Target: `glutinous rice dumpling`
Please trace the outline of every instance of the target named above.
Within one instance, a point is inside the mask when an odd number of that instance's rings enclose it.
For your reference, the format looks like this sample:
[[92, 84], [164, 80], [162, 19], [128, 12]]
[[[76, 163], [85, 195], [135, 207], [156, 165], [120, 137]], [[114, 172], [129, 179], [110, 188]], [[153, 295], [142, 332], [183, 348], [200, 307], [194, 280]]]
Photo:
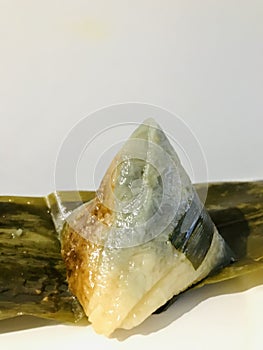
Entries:
[[176, 153], [163, 131], [153, 120], [149, 119], [137, 128], [113, 160], [103, 179], [94, 199], [78, 208], [68, 217], [61, 235], [62, 253], [67, 269], [67, 278], [70, 290], [77, 297], [96, 332], [108, 336], [119, 328], [129, 329], [140, 324], [157, 309], [173, 297], [204, 278], [213, 271], [230, 263], [233, 256], [203, 206], [178, 158]]

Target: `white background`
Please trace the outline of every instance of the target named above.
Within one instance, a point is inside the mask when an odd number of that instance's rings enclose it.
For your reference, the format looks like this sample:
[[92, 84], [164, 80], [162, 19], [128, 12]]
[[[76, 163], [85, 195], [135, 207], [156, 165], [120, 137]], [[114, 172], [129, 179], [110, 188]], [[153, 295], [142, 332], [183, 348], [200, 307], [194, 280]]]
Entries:
[[0, 0], [0, 110], [1, 126], [0, 149], [0, 194], [45, 194], [54, 190], [53, 177], [56, 157], [63, 139], [77, 122], [95, 110], [111, 104], [130, 101], [150, 103], [165, 108], [178, 115], [189, 125], [203, 147], [207, 160], [210, 180], [235, 179], [258, 179], [263, 177], [262, 149], [263, 101], [263, 1], [222, 0], [180, 1], [141, 0], [137, 1], [66, 1], [20, 1]]
[[[150, 103], [165, 108], [178, 115], [187, 123], [200, 142], [207, 158], [209, 180], [263, 179], [262, 151], [263, 147], [263, 2], [259, 0], [199, 0], [163, 1], [159, 0], [65, 1], [52, 0], [40, 1], [0, 0], [0, 160], [0, 194], [46, 194], [54, 190], [54, 170], [57, 154], [64, 138], [75, 124], [96, 109], [112, 104], [130, 101]], [[259, 322], [262, 318], [262, 286], [243, 293], [212, 297], [192, 309], [174, 322], [149, 336], [135, 336], [126, 341], [127, 346], [138, 347], [145, 341], [145, 345], [168, 346], [167, 340], [171, 337], [169, 346], [200, 349], [220, 348], [220, 338], [224, 348], [240, 349], [259, 349]], [[125, 343], [108, 341], [78, 328], [50, 327], [32, 331], [5, 334], [0, 340], [1, 348], [22, 348], [30, 343], [44, 349], [53, 343], [68, 348], [75, 347], [79, 340], [85, 339], [87, 348], [91, 340], [104, 347], [117, 346], [121, 348]]]

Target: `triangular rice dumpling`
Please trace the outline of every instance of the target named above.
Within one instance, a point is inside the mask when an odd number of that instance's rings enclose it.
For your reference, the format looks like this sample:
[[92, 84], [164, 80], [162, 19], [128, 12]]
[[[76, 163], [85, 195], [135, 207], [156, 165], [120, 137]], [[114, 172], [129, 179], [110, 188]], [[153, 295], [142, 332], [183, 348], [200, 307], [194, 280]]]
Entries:
[[118, 328], [129, 329], [139, 324], [171, 298], [201, 280], [214, 270], [230, 263], [232, 255], [204, 208], [166, 135], [154, 121], [149, 119], [137, 128], [113, 160], [103, 179], [94, 199], [78, 208], [68, 218], [61, 236], [62, 254], [66, 264], [69, 287], [73, 294], [77, 297], [96, 332], [109, 336]]

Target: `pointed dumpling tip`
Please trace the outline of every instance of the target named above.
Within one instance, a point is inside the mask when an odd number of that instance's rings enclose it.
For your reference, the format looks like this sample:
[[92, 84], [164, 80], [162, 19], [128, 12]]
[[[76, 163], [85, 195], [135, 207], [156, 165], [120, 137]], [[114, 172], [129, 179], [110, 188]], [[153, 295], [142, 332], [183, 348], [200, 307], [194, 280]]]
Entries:
[[160, 129], [160, 125], [156, 122], [154, 118], [150, 117], [146, 119], [145, 119], [142, 124], [152, 127]]
[[127, 141], [129, 143], [131, 139], [135, 139], [133, 138], [140, 139], [149, 140], [150, 138], [153, 142], [153, 139], [154, 135], [158, 134], [163, 133], [163, 131], [159, 124], [152, 118], [148, 118], [143, 121], [143, 122], [139, 124], [130, 137]]

